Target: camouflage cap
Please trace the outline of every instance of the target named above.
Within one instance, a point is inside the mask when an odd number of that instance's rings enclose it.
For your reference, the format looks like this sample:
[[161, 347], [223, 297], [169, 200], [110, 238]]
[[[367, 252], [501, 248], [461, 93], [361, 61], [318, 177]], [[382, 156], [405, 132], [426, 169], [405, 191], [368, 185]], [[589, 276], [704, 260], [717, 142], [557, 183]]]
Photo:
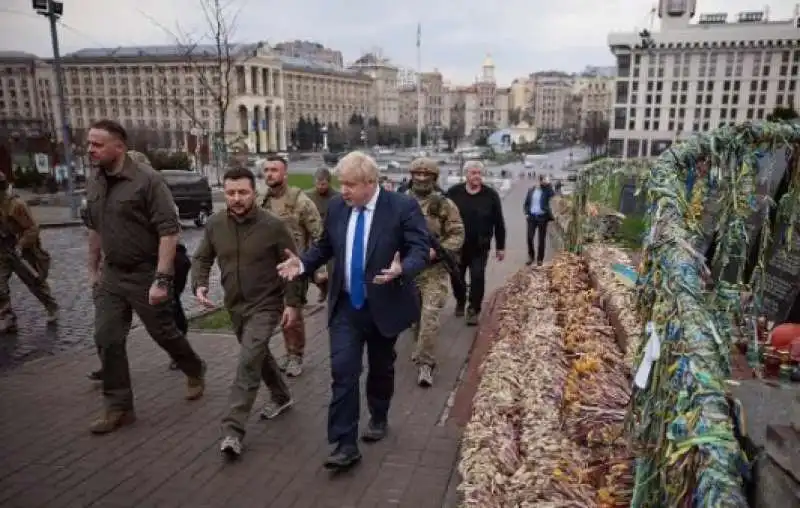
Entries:
[[152, 165], [148, 157], [144, 154], [138, 151], [132, 150], [128, 150], [127, 154], [133, 161], [139, 164], [143, 164], [148, 166], [152, 166]]
[[411, 164], [409, 169], [410, 173], [417, 173], [428, 174], [433, 175], [438, 177], [440, 173], [440, 170], [437, 162], [430, 158], [424, 157], [419, 157], [421, 158], [414, 159]]

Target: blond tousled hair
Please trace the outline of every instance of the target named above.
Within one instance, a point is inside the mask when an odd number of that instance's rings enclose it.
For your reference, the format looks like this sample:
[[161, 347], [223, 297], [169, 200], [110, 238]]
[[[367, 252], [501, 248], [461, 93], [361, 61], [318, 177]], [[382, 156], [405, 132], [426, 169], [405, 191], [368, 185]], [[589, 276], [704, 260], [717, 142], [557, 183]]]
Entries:
[[353, 151], [341, 158], [337, 164], [336, 168], [336, 172], [341, 175], [352, 175], [358, 183], [373, 183], [377, 184], [379, 179], [379, 169], [376, 160], [362, 151]]

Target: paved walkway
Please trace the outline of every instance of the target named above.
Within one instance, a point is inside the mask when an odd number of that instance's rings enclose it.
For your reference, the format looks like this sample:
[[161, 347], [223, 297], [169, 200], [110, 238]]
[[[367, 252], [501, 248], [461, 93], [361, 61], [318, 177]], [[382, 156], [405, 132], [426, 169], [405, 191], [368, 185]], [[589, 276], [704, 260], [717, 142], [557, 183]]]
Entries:
[[[226, 335], [194, 334], [189, 338], [209, 365], [206, 397], [196, 402], [183, 401], [184, 385], [183, 375], [167, 370], [167, 356], [139, 331], [130, 339], [129, 350], [136, 393], [138, 423], [109, 436], [93, 438], [86, 429], [100, 405], [98, 390], [84, 376], [98, 364], [93, 351], [83, 350], [31, 362], [0, 376], [0, 505], [7, 507], [225, 507], [386, 507], [439, 508], [453, 502], [453, 472], [462, 428], [444, 418], [476, 333], [452, 316], [452, 300], [445, 312], [438, 354], [437, 384], [427, 391], [415, 386], [415, 370], [410, 362], [411, 340], [407, 335], [399, 340], [395, 397], [390, 415], [391, 435], [386, 441], [363, 447], [364, 461], [351, 472], [333, 477], [320, 466], [330, 449], [324, 440], [330, 381], [324, 311], [309, 318], [307, 372], [291, 384], [297, 400], [295, 409], [273, 422], [264, 423], [253, 417], [245, 442], [247, 449], [240, 463], [225, 464], [218, 455], [218, 424], [224, 410], [237, 352], [236, 340]], [[491, 292], [525, 261], [523, 223], [517, 208], [525, 190], [516, 187], [506, 201], [509, 242], [508, 257], [504, 263], [490, 262], [487, 283]], [[272, 341], [275, 352], [282, 355], [281, 339]]]

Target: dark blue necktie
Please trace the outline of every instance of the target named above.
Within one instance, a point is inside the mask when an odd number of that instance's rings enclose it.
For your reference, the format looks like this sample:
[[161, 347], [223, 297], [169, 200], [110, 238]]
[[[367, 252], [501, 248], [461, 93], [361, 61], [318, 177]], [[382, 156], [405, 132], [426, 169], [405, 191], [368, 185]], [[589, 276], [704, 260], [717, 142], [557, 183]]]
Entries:
[[356, 309], [361, 309], [364, 305], [366, 297], [365, 293], [364, 268], [364, 256], [365, 216], [365, 212], [364, 208], [359, 208], [355, 228], [351, 253], [350, 274], [350, 299], [352, 306]]

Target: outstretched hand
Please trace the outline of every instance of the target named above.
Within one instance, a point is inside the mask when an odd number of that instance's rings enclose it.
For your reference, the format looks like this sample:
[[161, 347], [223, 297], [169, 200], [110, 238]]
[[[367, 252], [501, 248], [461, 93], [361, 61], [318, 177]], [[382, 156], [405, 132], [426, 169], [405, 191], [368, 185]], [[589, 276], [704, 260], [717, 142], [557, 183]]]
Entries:
[[277, 270], [280, 276], [285, 280], [292, 281], [300, 275], [302, 270], [302, 264], [298, 256], [289, 250], [287, 248], [284, 252], [286, 256], [286, 260], [277, 265]]
[[215, 308], [216, 304], [211, 300], [208, 295], [209, 291], [208, 287], [201, 286], [196, 289], [195, 293], [195, 297], [199, 303], [203, 306], [207, 308]]
[[374, 284], [385, 284], [392, 281], [402, 274], [402, 266], [399, 252], [396, 252], [392, 261], [388, 268], [382, 269], [380, 274], [375, 276], [373, 280]]

